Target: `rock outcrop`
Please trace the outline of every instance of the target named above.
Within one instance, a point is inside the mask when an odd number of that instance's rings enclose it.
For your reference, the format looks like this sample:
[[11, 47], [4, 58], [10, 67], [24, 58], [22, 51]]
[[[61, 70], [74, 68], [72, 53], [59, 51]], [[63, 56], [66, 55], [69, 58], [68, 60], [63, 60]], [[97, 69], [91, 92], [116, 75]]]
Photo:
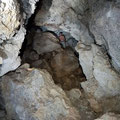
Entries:
[[120, 10], [120, 3], [116, 2], [107, 2], [105, 2], [101, 1], [97, 2], [96, 6], [93, 7], [92, 12], [92, 16], [90, 24], [90, 29], [94, 36], [95, 36], [95, 40], [98, 45], [104, 45], [106, 48], [108, 52], [112, 59], [112, 63], [115, 68], [120, 72], [120, 41]]
[[[95, 110], [96, 111], [101, 111], [102, 109], [111, 110], [109, 109], [113, 109], [120, 110], [118, 109], [120, 105], [118, 101], [119, 101], [120, 97], [120, 76], [112, 67], [109, 61], [109, 60], [108, 56], [107, 56], [105, 51], [100, 47], [96, 45], [92, 44], [91, 46], [87, 46], [81, 43], [79, 43], [76, 49], [79, 53], [79, 57], [80, 63], [83, 69], [84, 74], [86, 75], [87, 81], [82, 83], [81, 84], [83, 88], [88, 96], [89, 101], [91, 105]], [[116, 105], [114, 104], [118, 103], [117, 106], [112, 107], [112, 108], [108, 106], [107, 105], [108, 104]], [[106, 100], [104, 99], [109, 99], [109, 101], [105, 102]], [[110, 98], [113, 98], [111, 101]], [[104, 101], [106, 105], [104, 105]], [[116, 95], [117, 97], [117, 98], [115, 97]], [[101, 103], [98, 102], [101, 101]], [[106, 108], [107, 107], [109, 108]]]
[[[12, 119], [19, 120], [70, 120], [80, 120], [80, 113], [82, 114], [81, 119], [98, 118], [94, 116], [101, 112], [106, 114], [96, 120], [109, 119], [119, 120], [120, 116], [114, 113], [120, 112], [120, 36], [120, 0], [0, 0], [0, 76], [1, 84], [0, 82], [3, 97], [5, 101], [5, 105], [7, 113], [8, 120]], [[25, 45], [26, 51], [22, 50], [21, 49], [26, 33], [26, 28], [30, 28], [27, 33], [32, 32], [28, 36], [28, 41]], [[59, 32], [63, 32], [64, 41], [66, 41], [66, 47], [61, 48], [59, 36]], [[23, 54], [23, 59], [22, 63], [29, 63], [31, 67], [35, 67], [39, 69], [30, 68], [28, 64], [23, 66], [13, 72], [9, 72], [14, 70], [20, 66], [21, 62], [20, 55]], [[68, 99], [62, 89], [54, 84], [54, 82], [60, 86], [65, 90], [69, 90], [73, 88], [80, 88], [67, 91]], [[79, 60], [82, 68], [80, 68], [77, 58], [78, 55], [73, 47], [78, 43], [76, 49], [79, 54]], [[3, 111], [0, 114], [0, 119], [6, 115]], [[75, 107], [79, 109], [79, 113], [71, 104], [70, 99]], [[33, 20], [32, 27], [30, 26], [32, 18]], [[71, 45], [71, 44], [75, 39], [75, 44]], [[89, 101], [91, 108], [87, 106], [88, 104]], [[20, 54], [20, 50], [25, 53]], [[36, 7], [40, 9], [35, 10]], [[35, 13], [35, 15], [30, 16]], [[112, 111], [113, 113], [108, 113]], [[11, 73], [6, 74], [7, 72]], [[81, 89], [81, 92], [78, 90]], [[88, 101], [86, 99], [87, 96]], [[45, 69], [47, 70], [40, 70]]]
[[89, 36], [88, 30], [80, 21], [79, 17], [83, 14], [88, 7], [87, 0], [73, 0], [75, 1], [68, 0], [64, 1], [64, 0], [46, 0], [42, 3], [42, 7], [37, 14], [35, 20], [35, 24], [38, 26], [43, 26], [47, 28], [49, 30], [54, 31], [61, 30], [70, 33], [72, 37], [74, 37], [77, 41], [81, 40], [85, 42], [87, 43], [85, 44], [89, 44], [94, 41], [93, 40], [90, 35]]
[[[14, 0], [1, 0], [0, 3], [0, 76], [1, 76], [8, 72], [16, 69], [21, 63], [21, 61], [19, 55], [19, 50], [20, 50], [25, 37], [26, 32], [24, 24], [28, 19], [34, 12], [35, 7], [35, 3], [39, 0], [34, 1], [34, 0], [27, 1], [29, 0], [23, 1], [19, 0], [19, 2]], [[20, 9], [25, 8], [22, 10]], [[28, 8], [29, 9], [29, 13], [28, 10]], [[25, 5], [27, 4], [28, 6]], [[23, 4], [23, 8], [22, 6]], [[28, 7], [29, 5], [29, 8]]]
[[68, 98], [66, 96], [62, 89], [57, 86], [53, 83], [52, 77], [50, 75], [47, 71], [43, 70], [33, 69], [35, 68], [30, 69], [28, 65], [27, 66], [26, 64], [22, 66], [14, 72], [12, 72], [1, 78], [1, 82], [2, 94], [4, 98], [5, 102], [5, 106], [7, 111], [8, 119], [23, 120], [70, 120], [80, 120], [80, 117], [77, 111], [74, 107], [72, 107], [70, 102]]

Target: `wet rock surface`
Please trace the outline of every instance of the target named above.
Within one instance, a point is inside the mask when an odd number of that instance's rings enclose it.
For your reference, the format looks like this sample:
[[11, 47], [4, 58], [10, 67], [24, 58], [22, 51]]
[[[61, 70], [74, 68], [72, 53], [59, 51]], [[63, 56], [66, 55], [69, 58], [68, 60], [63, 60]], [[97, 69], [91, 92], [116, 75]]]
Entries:
[[13, 35], [14, 35], [16, 30], [19, 26], [20, 24], [20, 20], [19, 22], [20, 18], [20, 12], [19, 5], [17, 1], [9, 0], [3, 1], [5, 0], [1, 0], [0, 5], [0, 45], [3, 41], [4, 40], [10, 39]]

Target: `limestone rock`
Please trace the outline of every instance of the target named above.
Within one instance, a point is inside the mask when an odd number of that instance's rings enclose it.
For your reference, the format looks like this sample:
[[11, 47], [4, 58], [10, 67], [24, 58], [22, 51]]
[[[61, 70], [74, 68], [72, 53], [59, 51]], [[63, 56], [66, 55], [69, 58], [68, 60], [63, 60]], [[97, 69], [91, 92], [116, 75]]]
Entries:
[[1, 0], [0, 3], [0, 43], [2, 43], [4, 39], [5, 40], [10, 39], [15, 33], [16, 30], [20, 24], [20, 14], [19, 5], [17, 1], [11, 0]]
[[88, 9], [88, 1], [86, 0], [73, 0], [75, 1], [70, 0], [66, 0], [66, 4], [67, 3], [69, 7], [73, 8], [77, 14], [82, 15], [80, 14], [84, 14], [85, 10]]
[[[115, 98], [115, 96], [119, 96], [120, 90], [120, 76], [112, 67], [109, 61], [108, 56], [107, 56], [105, 51], [104, 51], [99, 47], [95, 45], [87, 46], [81, 43], [79, 43], [76, 49], [79, 53], [79, 57], [80, 63], [83, 69], [84, 74], [86, 75], [87, 81], [81, 84], [87, 95], [88, 95], [89, 101], [90, 102], [92, 107], [94, 107], [95, 111], [101, 111], [101, 105], [99, 102], [100, 99], [102, 99], [103, 104], [102, 102], [102, 107], [105, 108], [105, 106], [109, 107], [110, 106], [104, 105], [103, 105], [105, 101], [105, 99], [108, 99], [109, 97], [109, 103], [108, 102], [108, 100], [105, 104], [107, 104], [111, 103], [112, 104], [113, 104], [118, 101], [119, 101], [120, 98]], [[114, 106], [112, 109], [118, 109], [119, 103], [118, 106]], [[111, 101], [113, 102], [110, 102], [110, 98], [114, 96], [114, 97]]]
[[85, 44], [89, 44], [94, 41], [93, 40], [90, 36], [88, 30], [80, 21], [78, 17], [81, 12], [83, 13], [85, 9], [86, 9], [88, 5], [86, 3], [88, 2], [85, 0], [75, 0], [73, 1], [69, 0], [63, 1], [65, 0], [45, 0], [43, 3], [42, 7], [37, 14], [35, 18], [35, 24], [38, 26], [44, 26], [49, 30], [54, 31], [61, 30], [70, 33], [72, 37], [74, 37], [77, 41], [81, 40], [85, 42], [87, 43]]
[[33, 49], [36, 50], [37, 53], [39, 54], [48, 53], [46, 52], [51, 52], [60, 48], [61, 48], [60, 43], [59, 45], [59, 41], [52, 33], [46, 32], [45, 33], [41, 33], [40, 35], [40, 33], [36, 33], [33, 40]]
[[21, 61], [19, 56], [18, 56], [20, 48], [21, 50], [22, 42], [23, 42], [26, 31], [25, 30], [22, 26], [21, 28], [17, 34], [13, 37], [11, 41], [13, 43], [6, 44], [2, 46], [1, 45], [1, 49], [0, 51], [1, 51], [0, 55], [2, 59], [2, 65], [0, 67], [0, 76], [1, 76], [8, 72], [12, 70], [14, 70], [19, 66]]
[[[26, 32], [24, 24], [28, 21], [28, 18], [33, 14], [35, 7], [35, 2], [36, 4], [37, 0], [17, 0], [19, 1], [13, 0], [1, 0], [0, 3], [0, 76], [1, 76], [8, 72], [16, 69], [21, 63], [20, 57], [19, 56], [19, 52], [21, 48]], [[29, 8], [25, 8], [28, 9], [26, 10], [22, 10], [23, 7], [24, 9], [26, 4], [25, 4], [23, 3], [27, 3], [28, 6], [29, 4]], [[26, 11], [28, 10], [29, 9], [29, 13], [28, 15]]]
[[80, 120], [80, 116], [78, 114], [77, 110], [74, 109], [74, 107], [72, 107], [69, 100], [66, 96], [62, 89], [57, 86], [53, 83], [52, 77], [44, 70], [40, 70], [27, 68], [22, 67], [18, 69], [17, 68], [16, 72], [12, 72], [8, 74], [1, 78], [2, 94], [4, 98], [5, 102], [6, 109], [7, 111], [8, 119], [23, 120], [70, 120]]
[[28, 21], [28, 17], [29, 19], [34, 12], [36, 7], [36, 3], [40, 0], [20, 0], [21, 6], [23, 9], [24, 13], [23, 17], [25, 17], [23, 18], [27, 20], [25, 21]]
[[107, 2], [99, 1], [94, 7], [92, 13], [92, 17], [90, 25], [90, 29], [93, 34], [95, 37], [96, 42], [100, 45], [104, 45], [106, 48], [108, 52], [112, 59], [112, 62], [115, 68], [119, 71], [120, 71], [120, 40], [120, 22], [120, 3], [111, 2]]
[[111, 113], [107, 113], [105, 114], [101, 117], [95, 120], [120, 120], [120, 115], [119, 114]]

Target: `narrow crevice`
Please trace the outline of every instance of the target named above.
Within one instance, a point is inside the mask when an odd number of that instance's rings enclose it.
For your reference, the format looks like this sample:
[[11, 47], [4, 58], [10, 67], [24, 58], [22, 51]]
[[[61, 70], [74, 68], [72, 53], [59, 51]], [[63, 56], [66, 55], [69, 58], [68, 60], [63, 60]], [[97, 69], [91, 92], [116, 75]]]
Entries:
[[19, 56], [22, 58], [23, 55], [27, 45], [27, 41], [26, 37], [29, 33], [32, 27], [33, 28], [37, 29], [37, 28], [34, 23], [34, 20], [36, 15], [39, 9], [40, 10], [41, 9], [43, 0], [41, 0], [37, 2], [35, 6], [36, 6], [36, 8], [34, 14], [32, 14], [28, 21], [28, 22], [25, 27], [27, 32], [25, 38], [25, 39], [20, 50], [20, 52]]

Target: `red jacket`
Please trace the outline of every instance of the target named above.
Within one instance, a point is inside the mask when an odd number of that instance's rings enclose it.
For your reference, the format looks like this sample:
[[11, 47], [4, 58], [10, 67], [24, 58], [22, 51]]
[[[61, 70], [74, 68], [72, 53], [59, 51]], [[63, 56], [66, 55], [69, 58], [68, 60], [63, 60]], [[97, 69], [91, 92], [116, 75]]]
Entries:
[[60, 35], [59, 37], [60, 41], [66, 41], [65, 36], [64, 35]]

